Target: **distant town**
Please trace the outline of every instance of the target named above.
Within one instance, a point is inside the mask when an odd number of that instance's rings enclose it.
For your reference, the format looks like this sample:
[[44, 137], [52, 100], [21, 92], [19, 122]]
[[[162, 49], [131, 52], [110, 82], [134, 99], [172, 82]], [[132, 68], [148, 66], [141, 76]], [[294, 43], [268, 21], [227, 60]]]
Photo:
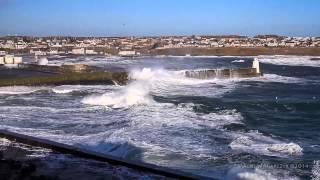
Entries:
[[206, 49], [229, 48], [311, 48], [316, 48], [320, 47], [320, 37], [289, 37], [273, 35], [260, 35], [255, 37], [239, 36], [177, 36], [155, 37], [82, 37], [38, 37], [16, 36], [10, 36], [0, 37], [0, 55], [13, 54], [29, 54], [37, 56], [56, 55], [63, 54], [86, 55], [108, 55], [131, 56], [147, 55], [156, 52], [163, 52], [169, 49], [184, 49], [189, 48]]

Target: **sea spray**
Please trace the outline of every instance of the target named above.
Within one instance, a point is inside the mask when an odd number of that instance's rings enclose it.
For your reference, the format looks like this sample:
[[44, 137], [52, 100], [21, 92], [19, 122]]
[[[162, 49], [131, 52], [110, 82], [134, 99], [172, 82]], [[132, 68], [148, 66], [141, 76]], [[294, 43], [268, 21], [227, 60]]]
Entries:
[[149, 68], [144, 68], [141, 70], [132, 70], [129, 76], [133, 81], [122, 89], [117, 92], [111, 92], [105, 93], [101, 95], [93, 95], [86, 97], [82, 100], [82, 103], [92, 105], [99, 105], [108, 106], [114, 108], [124, 108], [135, 105], [140, 105], [153, 103], [154, 101], [151, 96], [150, 93], [153, 83], [156, 79], [163, 78], [167, 78], [171, 75], [168, 72], [161, 69], [153, 70]]
[[[82, 103], [92, 105], [97, 105], [108, 106], [114, 108], [128, 107], [135, 105], [149, 104], [155, 102], [152, 98], [151, 93], [162, 96], [169, 95], [181, 94], [183, 92], [193, 94], [198, 91], [202, 89], [206, 90], [208, 94], [214, 96], [222, 94], [229, 89], [223, 88], [218, 88], [210, 83], [218, 81], [214, 79], [210, 80], [205, 80], [191, 79], [184, 76], [184, 71], [170, 71], [163, 69], [159, 69], [144, 68], [140, 70], [132, 70], [129, 75], [129, 79], [133, 80], [129, 84], [118, 91], [112, 92], [108, 92], [101, 95], [93, 95], [86, 97], [82, 100]], [[226, 81], [221, 81], [222, 85]]]
[[113, 108], [124, 108], [135, 105], [146, 104], [152, 103], [153, 101], [152, 97], [149, 94], [150, 90], [148, 85], [146, 82], [142, 81], [134, 81], [124, 88], [117, 92], [113, 92], [107, 93], [100, 95], [93, 95], [86, 97], [82, 100], [82, 103], [92, 105], [96, 105], [109, 106]]

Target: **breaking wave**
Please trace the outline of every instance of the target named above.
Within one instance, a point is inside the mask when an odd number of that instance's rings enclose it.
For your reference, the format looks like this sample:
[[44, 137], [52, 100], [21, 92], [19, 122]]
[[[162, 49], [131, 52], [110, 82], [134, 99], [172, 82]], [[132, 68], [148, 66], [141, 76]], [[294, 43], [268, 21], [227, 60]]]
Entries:
[[246, 61], [241, 59], [239, 60], [235, 60], [231, 62], [233, 63], [242, 63]]
[[[304, 83], [307, 81], [302, 78], [288, 77], [272, 74], [265, 74], [263, 77], [249, 78], [213, 79], [194, 79], [185, 77], [186, 70], [172, 71], [161, 69], [144, 68], [140, 70], [133, 70], [129, 75], [130, 79], [134, 80], [125, 87], [119, 87], [118, 90], [97, 95], [91, 95], [84, 98], [81, 102], [85, 104], [106, 106], [114, 108], [128, 107], [135, 105], [143, 105], [152, 103], [156, 103], [151, 96], [173, 96], [177, 95], [182, 96], [196, 96], [219, 97], [235, 89], [239, 82], [244, 81], [253, 81], [287, 83]], [[68, 87], [63, 86], [52, 89], [55, 93], [70, 93], [76, 89], [74, 86]]]
[[70, 86], [65, 85], [61, 86], [58, 86], [52, 89], [53, 92], [59, 94], [65, 94], [70, 93], [76, 90], [78, 90], [78, 87], [76, 86]]
[[268, 82], [272, 82], [288, 84], [299, 84], [303, 83], [312, 82], [312, 80], [310, 80], [302, 78], [293, 77], [283, 76], [275, 74], [265, 74], [261, 77], [245, 78], [240, 78], [236, 80], [241, 81], [251, 81]]
[[288, 172], [283, 171], [285, 170], [271, 169], [251, 168], [245, 168], [235, 167], [229, 170], [225, 179], [228, 180], [277, 180], [281, 179], [292, 180], [298, 180], [299, 178], [292, 176], [288, 175]]
[[114, 108], [128, 107], [134, 105], [149, 104], [153, 102], [152, 98], [149, 94], [149, 90], [148, 85], [144, 84], [140, 82], [134, 82], [129, 85], [123, 89], [118, 92], [114, 92], [106, 93], [102, 95], [93, 95], [86, 97], [82, 100], [82, 103], [91, 105], [95, 105], [110, 106]]
[[104, 90], [113, 89], [117, 89], [117, 86], [105, 85], [60, 85], [62, 86], [57, 86], [52, 88], [52, 92], [59, 94], [66, 94], [74, 92], [90, 91], [91, 92], [100, 92]]
[[316, 67], [320, 67], [320, 60], [313, 60], [311, 59], [315, 57], [303, 56], [259, 56], [259, 61], [263, 63], [270, 64], [278, 65], [297, 66], [307, 66]]
[[147, 104], [153, 103], [152, 95], [182, 95], [188, 95], [196, 95], [197, 90], [202, 93], [197, 95], [206, 95], [211, 96], [223, 94], [224, 92], [228, 91], [230, 87], [226, 88], [216, 86], [216, 83], [220, 83], [222, 86], [224, 81], [220, 81], [215, 79], [209, 80], [198, 80], [186, 78], [184, 75], [184, 71], [169, 71], [161, 69], [155, 69], [145, 68], [141, 70], [135, 70], [130, 73], [130, 79], [134, 80], [128, 85], [124, 87], [117, 92], [111, 92], [105, 93], [101, 95], [93, 95], [86, 97], [82, 101], [82, 103], [92, 105], [98, 105], [109, 106], [115, 108], [126, 107], [134, 105], [138, 105]]
[[36, 87], [20, 86], [10, 86], [8, 87], [0, 87], [0, 94], [14, 95], [21, 94], [28, 94], [36, 92], [36, 91], [45, 90], [48, 88], [44, 87]]
[[229, 145], [233, 150], [248, 152], [259, 154], [275, 156], [292, 155], [302, 155], [303, 153], [303, 149], [297, 144], [290, 142], [292, 143], [285, 143], [274, 139], [270, 137], [264, 136], [261, 133], [253, 131], [252, 132], [241, 135], [235, 138]]

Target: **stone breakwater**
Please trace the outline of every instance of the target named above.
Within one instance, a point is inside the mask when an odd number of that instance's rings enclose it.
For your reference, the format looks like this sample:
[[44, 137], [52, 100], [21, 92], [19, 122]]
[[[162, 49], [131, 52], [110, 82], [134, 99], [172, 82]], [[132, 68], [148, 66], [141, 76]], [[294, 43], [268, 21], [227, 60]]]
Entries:
[[[15, 73], [22, 73], [28, 72], [28, 76], [24, 77], [9, 76], [0, 79], [0, 86], [29, 86], [52, 85], [69, 85], [82, 84], [86, 85], [93, 84], [118, 84], [122, 85], [127, 83], [128, 79], [128, 74], [125, 72], [121, 72], [103, 71], [98, 69], [94, 67], [83, 65], [75, 65], [53, 66], [43, 66], [31, 64], [21, 64], [15, 69]], [[13, 71], [9, 69], [2, 68], [1, 71]], [[47, 73], [44, 75], [38, 76], [38, 72]]]
[[[31, 75], [26, 77], [19, 77], [11, 76], [4, 78], [0, 79], [0, 86], [30, 86], [53, 85], [72, 85], [81, 84], [85, 85], [96, 84], [112, 84], [125, 85], [130, 80], [134, 80], [129, 78], [129, 73], [124, 70], [122, 71], [117, 70], [113, 71], [112, 69], [107, 71], [94, 66], [82, 65], [81, 64], [73, 65], [52, 66], [48, 65], [24, 64], [18, 64], [16, 71], [22, 71], [21, 74], [25, 71], [31, 72]], [[252, 68], [226, 69], [217, 69], [197, 70], [185, 71], [185, 76], [188, 78], [202, 79], [223, 78], [245, 78], [262, 76], [262, 73], [260, 72], [259, 61], [255, 58]], [[45, 75], [36, 75], [37, 72], [48, 73]], [[2, 71], [6, 71], [5, 67]], [[7, 71], [11, 71], [8, 68]]]
[[189, 78], [201, 79], [220, 78], [240, 78], [257, 77], [262, 76], [262, 73], [257, 72], [255, 68], [244, 68], [242, 69], [215, 69], [203, 70], [187, 71], [185, 72], [185, 76]]

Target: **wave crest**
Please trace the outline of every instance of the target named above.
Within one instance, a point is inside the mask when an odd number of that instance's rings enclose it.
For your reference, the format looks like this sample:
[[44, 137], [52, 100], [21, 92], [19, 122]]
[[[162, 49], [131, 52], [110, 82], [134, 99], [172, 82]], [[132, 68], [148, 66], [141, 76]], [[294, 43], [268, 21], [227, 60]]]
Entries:
[[152, 103], [153, 101], [152, 97], [149, 94], [150, 91], [147, 85], [140, 82], [133, 82], [118, 92], [104, 93], [106, 94], [98, 95], [93, 95], [86, 97], [82, 100], [82, 103], [92, 105], [96, 105], [109, 106], [113, 108], [124, 108], [135, 105], [148, 104]]

